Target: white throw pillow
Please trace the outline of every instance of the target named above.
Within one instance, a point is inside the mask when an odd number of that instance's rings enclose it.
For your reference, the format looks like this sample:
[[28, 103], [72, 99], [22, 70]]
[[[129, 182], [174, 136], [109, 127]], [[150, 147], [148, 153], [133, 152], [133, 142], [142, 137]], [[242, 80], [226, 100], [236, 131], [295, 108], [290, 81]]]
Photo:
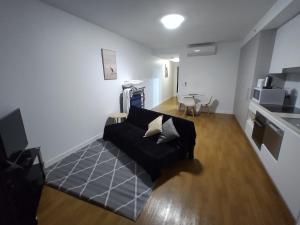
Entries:
[[163, 116], [160, 116], [158, 117], [148, 124], [148, 129], [145, 134], [144, 137], [148, 137], [161, 133], [162, 129], [162, 122]]

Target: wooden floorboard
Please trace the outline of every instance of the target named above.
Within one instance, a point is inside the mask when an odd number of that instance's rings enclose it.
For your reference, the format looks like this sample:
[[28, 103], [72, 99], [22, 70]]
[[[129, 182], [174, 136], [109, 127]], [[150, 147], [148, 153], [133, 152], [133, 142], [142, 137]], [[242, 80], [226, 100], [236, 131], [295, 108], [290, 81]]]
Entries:
[[184, 116], [182, 112], [177, 111], [176, 99], [172, 98], [154, 109], [154, 110], [186, 118], [194, 121], [196, 128], [197, 136], [194, 160], [182, 160], [165, 169], [144, 209], [136, 222], [127, 219], [102, 208], [88, 203], [48, 187], [44, 188], [38, 214], [40, 225], [90, 225], [107, 224], [116, 225], [120, 224], [163, 225], [192, 225], [196, 224], [203, 225], [293, 225], [295, 222], [268, 175], [248, 142], [241, 129], [232, 115], [212, 114], [203, 113], [193, 119], [191, 116]]

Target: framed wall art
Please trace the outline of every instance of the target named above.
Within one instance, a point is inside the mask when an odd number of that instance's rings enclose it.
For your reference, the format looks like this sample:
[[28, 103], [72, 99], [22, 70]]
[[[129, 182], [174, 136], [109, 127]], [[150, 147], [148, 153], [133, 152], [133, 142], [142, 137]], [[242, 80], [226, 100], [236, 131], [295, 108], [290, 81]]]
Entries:
[[101, 48], [102, 59], [104, 78], [106, 80], [113, 80], [117, 79], [117, 69], [116, 56], [116, 52], [112, 50], [102, 49]]
[[166, 63], [165, 66], [165, 78], [168, 78], [168, 69]]

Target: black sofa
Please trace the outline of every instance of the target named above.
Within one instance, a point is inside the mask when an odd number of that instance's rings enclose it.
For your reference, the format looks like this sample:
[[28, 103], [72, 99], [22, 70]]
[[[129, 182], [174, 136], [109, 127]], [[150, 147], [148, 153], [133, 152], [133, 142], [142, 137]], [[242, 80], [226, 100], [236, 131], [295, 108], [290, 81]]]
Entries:
[[[152, 180], [154, 180], [159, 176], [161, 168], [173, 161], [180, 159], [188, 158], [193, 159], [193, 154], [195, 143], [196, 134], [195, 130], [194, 123], [191, 121], [152, 111], [131, 106], [127, 119], [123, 123], [112, 124], [105, 127], [103, 138], [112, 142], [141, 165], [151, 176]], [[163, 115], [163, 123], [167, 120], [172, 117], [173, 122], [176, 129], [180, 135], [180, 137], [168, 143], [156, 144], [158, 135], [146, 138], [143, 137], [148, 127], [149, 123], [160, 115]]]

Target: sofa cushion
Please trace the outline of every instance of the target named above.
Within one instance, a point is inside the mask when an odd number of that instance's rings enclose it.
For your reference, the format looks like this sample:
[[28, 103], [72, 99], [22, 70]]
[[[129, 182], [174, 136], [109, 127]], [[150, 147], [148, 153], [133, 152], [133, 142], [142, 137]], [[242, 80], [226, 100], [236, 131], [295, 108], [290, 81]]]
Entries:
[[[129, 113], [127, 119], [129, 122], [145, 130], [147, 130], [148, 126], [149, 123], [158, 117], [162, 115], [162, 114], [153, 111], [142, 109], [133, 106], [131, 107], [130, 108]], [[166, 118], [163, 118], [163, 122], [164, 120]]]
[[127, 144], [132, 145], [138, 141], [143, 139], [144, 133], [145, 135], [145, 130], [142, 129], [130, 123], [126, 122], [122, 123], [114, 124], [112, 124], [106, 127], [105, 130], [105, 136], [106, 136], [115, 140], [122, 143], [122, 144], [126, 143]]
[[105, 127], [104, 135], [104, 139], [112, 141], [112, 142], [128, 155], [139, 163], [151, 176], [153, 180], [157, 178], [159, 174], [160, 168], [166, 164], [174, 160], [178, 159], [179, 154], [179, 150], [175, 146], [167, 144], [156, 144], [157, 137], [154, 136], [145, 138], [143, 137], [145, 130], [142, 129], [128, 122], [124, 122], [119, 124], [113, 124]]
[[191, 152], [192, 154], [195, 143], [196, 134], [194, 124], [193, 122], [188, 120], [168, 115], [145, 109], [138, 108], [131, 106], [130, 109], [129, 114], [127, 118], [127, 121], [147, 131], [147, 127], [150, 122], [154, 119], [161, 115], [163, 115], [163, 123], [169, 119], [170, 118], [172, 118], [175, 127], [180, 137], [178, 138], [182, 146], [181, 146], [183, 151], [190, 152]]
[[133, 153], [137, 156], [141, 155], [139, 154], [145, 155], [146, 160], [150, 158], [153, 160], [160, 160], [175, 152], [176, 148], [174, 146], [167, 144], [159, 144], [161, 145], [156, 144], [157, 137], [150, 137], [144, 138], [143, 136], [145, 131], [142, 129], [135, 126], [127, 122], [116, 124], [109, 125], [105, 129], [105, 135], [108, 136], [104, 139], [114, 140], [112, 141], [123, 148], [129, 155], [133, 155], [129, 153]]
[[162, 122], [163, 116], [159, 116], [148, 124], [148, 129], [145, 134], [144, 137], [148, 137], [153, 136], [162, 132]]
[[180, 136], [177, 131], [173, 123], [172, 117], [171, 119], [170, 117], [162, 126], [162, 131], [157, 141], [157, 144], [166, 143], [171, 141], [175, 139]]
[[[158, 145], [153, 139], [145, 138], [144, 139], [140, 141], [141, 142], [135, 144], [135, 148], [140, 152], [141, 152], [147, 156], [147, 158], [150, 158], [158, 163], [160, 162], [165, 163], [163, 162], [169, 161], [168, 158], [173, 155], [175, 154], [175, 159], [177, 156], [176, 152], [178, 152], [175, 147], [172, 146], [167, 144], [160, 144]], [[172, 159], [174, 158], [173, 156]]]

